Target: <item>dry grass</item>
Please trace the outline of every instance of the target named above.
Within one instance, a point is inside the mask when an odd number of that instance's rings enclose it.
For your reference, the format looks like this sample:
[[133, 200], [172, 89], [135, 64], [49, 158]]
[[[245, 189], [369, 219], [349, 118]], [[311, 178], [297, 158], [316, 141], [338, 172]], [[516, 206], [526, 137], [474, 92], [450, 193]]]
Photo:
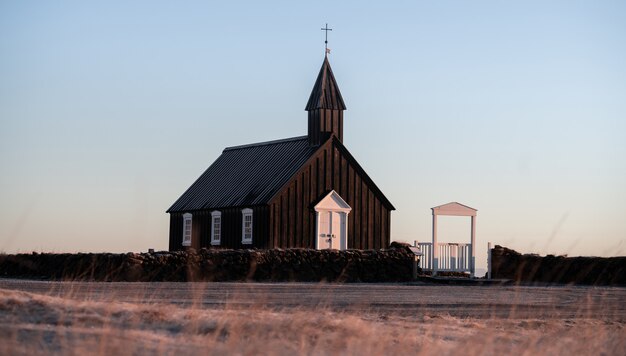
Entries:
[[326, 308], [270, 308], [254, 303], [249, 306], [224, 306], [208, 308], [199, 303], [185, 306], [157, 303], [124, 303], [96, 300], [75, 300], [71, 288], [65, 291], [57, 290], [46, 295], [0, 288], [0, 355], [23, 354], [34, 355], [47, 354], [85, 355], [198, 354], [274, 355], [375, 354], [519, 354], [536, 355], [587, 354], [623, 355], [626, 348], [626, 331], [623, 320], [586, 318], [544, 319], [472, 318], [453, 317], [444, 313], [412, 315], [388, 314], [371, 310], [339, 312]]

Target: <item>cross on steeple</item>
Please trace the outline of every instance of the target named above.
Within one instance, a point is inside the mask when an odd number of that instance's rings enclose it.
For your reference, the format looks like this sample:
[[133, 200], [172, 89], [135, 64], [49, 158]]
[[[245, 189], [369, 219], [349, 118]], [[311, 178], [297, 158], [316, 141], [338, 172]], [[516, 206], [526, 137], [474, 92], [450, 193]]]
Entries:
[[328, 25], [327, 22], [325, 28], [321, 28], [321, 30], [325, 31], [325, 54], [328, 54], [329, 52], [329, 50], [327, 46], [328, 42], [328, 31], [332, 31], [332, 29], [328, 28]]

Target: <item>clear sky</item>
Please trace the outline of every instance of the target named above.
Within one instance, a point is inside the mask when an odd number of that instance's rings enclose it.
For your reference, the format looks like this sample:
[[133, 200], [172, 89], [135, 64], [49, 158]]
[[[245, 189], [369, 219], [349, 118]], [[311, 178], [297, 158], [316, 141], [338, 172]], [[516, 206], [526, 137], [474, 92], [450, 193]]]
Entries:
[[[579, 255], [626, 255], [626, 2], [620, 1], [410, 1], [403, 2], [323, 1], [308, 2], [170, 1], [0, 1], [0, 251], [115, 252], [167, 248], [169, 219], [165, 211], [219, 155], [224, 147], [307, 134], [305, 105], [323, 59], [323, 26], [327, 21], [333, 30], [329, 35], [331, 64], [346, 103], [344, 143], [397, 208], [392, 217], [392, 240], [430, 241], [431, 207], [455, 200], [478, 209], [478, 266], [482, 266], [488, 240], [525, 252]], [[443, 241], [469, 241], [469, 218], [441, 218], [439, 239]]]

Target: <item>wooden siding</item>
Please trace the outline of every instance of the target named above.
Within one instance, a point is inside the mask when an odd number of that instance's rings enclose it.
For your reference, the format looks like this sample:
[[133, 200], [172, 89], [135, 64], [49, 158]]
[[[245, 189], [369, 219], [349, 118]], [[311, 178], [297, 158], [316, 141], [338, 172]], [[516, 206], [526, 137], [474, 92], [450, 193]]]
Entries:
[[270, 227], [268, 247], [292, 248], [296, 247], [315, 248], [315, 229], [316, 217], [313, 205], [333, 189], [351, 206], [352, 210], [348, 217], [348, 248], [363, 249], [375, 249], [386, 248], [390, 242], [390, 209], [380, 198], [377, 188], [370, 183], [371, 181], [360, 173], [361, 169], [340, 147], [336, 140], [330, 140], [309, 160], [270, 202], [269, 210], [271, 214], [269, 219]]
[[[268, 240], [269, 234], [269, 226], [270, 214], [267, 206], [251, 207], [253, 210], [253, 243], [245, 245], [241, 243], [242, 237], [242, 211], [245, 207], [206, 210], [200, 211], [191, 211], [192, 217], [192, 243], [191, 247], [196, 249], [205, 248], [228, 248], [232, 249], [251, 248], [269, 248]], [[169, 248], [171, 251], [185, 249], [182, 245], [183, 213], [170, 213], [170, 241]], [[221, 240], [219, 246], [211, 246], [211, 212], [216, 210], [220, 211], [222, 224], [221, 229]]]
[[333, 133], [341, 142], [343, 138], [343, 110], [321, 109], [316, 109], [308, 112], [308, 133], [309, 143], [313, 145], [318, 145], [326, 141]]
[[182, 249], [182, 236], [183, 222], [182, 213], [171, 213], [170, 215], [169, 248], [170, 251], [173, 251]]

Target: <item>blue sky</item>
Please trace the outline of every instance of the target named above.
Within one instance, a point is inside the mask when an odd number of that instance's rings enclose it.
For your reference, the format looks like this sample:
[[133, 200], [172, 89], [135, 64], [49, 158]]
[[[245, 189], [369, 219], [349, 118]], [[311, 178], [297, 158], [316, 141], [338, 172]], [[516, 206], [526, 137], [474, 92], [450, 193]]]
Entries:
[[[626, 242], [626, 3], [619, 1], [413, 1], [401, 2], [321, 1], [302, 4], [295, 2], [165, 2], [1, 1], [0, 6], [0, 228], [0, 251], [137, 251], [167, 248], [169, 218], [165, 211], [226, 147], [306, 134], [305, 105], [323, 58], [323, 26], [327, 21], [333, 30], [329, 35], [330, 60], [346, 104], [344, 142], [398, 209], [393, 215], [393, 240], [430, 240], [431, 207], [455, 200], [479, 209], [477, 230], [479, 251], [490, 241], [527, 252], [579, 255], [626, 255]], [[446, 218], [440, 225], [440, 241], [469, 241], [467, 218]]]

